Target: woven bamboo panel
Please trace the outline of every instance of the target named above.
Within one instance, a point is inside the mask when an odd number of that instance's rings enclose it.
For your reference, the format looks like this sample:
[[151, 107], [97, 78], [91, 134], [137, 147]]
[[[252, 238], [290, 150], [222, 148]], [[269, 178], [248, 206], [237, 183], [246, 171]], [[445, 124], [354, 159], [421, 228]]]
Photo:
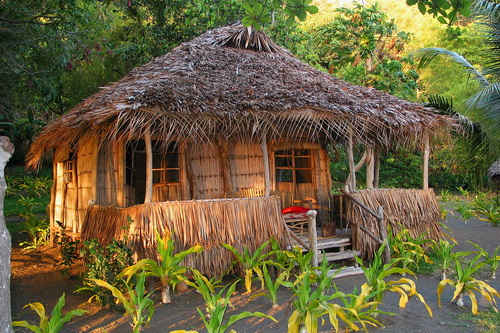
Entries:
[[[203, 245], [204, 249], [202, 253], [188, 257], [185, 264], [195, 268], [210, 276], [221, 275], [230, 269], [233, 258], [230, 252], [221, 247], [220, 243], [227, 243], [239, 248], [245, 247], [254, 250], [265, 241], [273, 238], [277, 240], [283, 245], [288, 241], [280, 210], [279, 198], [273, 197], [181, 201], [144, 204], [125, 208], [94, 206], [88, 208], [81, 236], [82, 240], [97, 239], [103, 244], [107, 244], [114, 238], [121, 238], [128, 236], [131, 245], [140, 257], [155, 258], [156, 238], [156, 232], [162, 234], [167, 230], [173, 234], [177, 250], [182, 250], [197, 244]], [[134, 221], [126, 232], [129, 218]]]

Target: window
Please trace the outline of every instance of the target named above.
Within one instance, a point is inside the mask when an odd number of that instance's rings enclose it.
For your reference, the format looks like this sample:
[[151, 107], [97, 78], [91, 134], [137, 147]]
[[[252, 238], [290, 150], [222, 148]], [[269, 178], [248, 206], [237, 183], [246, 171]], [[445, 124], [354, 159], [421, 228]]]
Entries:
[[74, 160], [67, 160], [63, 162], [63, 179], [65, 183], [72, 183], [73, 181], [73, 174]]
[[288, 150], [280, 150], [275, 152], [276, 182], [287, 182], [299, 184], [302, 183], [312, 183], [312, 161], [311, 150], [303, 149], [290, 149]]
[[155, 145], [153, 145], [153, 184], [174, 184], [179, 183], [179, 174], [180, 170], [179, 165], [179, 159], [178, 146], [174, 143], [169, 145], [169, 146], [166, 150], [162, 149], [155, 149]]

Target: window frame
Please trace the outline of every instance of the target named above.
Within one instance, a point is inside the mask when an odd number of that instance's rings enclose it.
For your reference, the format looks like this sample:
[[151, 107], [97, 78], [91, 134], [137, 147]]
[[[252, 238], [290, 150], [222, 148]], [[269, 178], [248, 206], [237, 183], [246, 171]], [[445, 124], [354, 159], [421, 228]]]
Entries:
[[[296, 148], [290, 148], [276, 149], [274, 152], [274, 161], [275, 183], [290, 183], [295, 185], [302, 184], [314, 184], [314, 157], [312, 149]], [[291, 170], [292, 174], [291, 181], [283, 181], [278, 179], [279, 170]], [[310, 180], [308, 181], [297, 182], [297, 171], [308, 171], [310, 174]], [[291, 158], [291, 166], [277, 166], [277, 158]], [[309, 160], [309, 167], [296, 167], [296, 158], [303, 158]], [[290, 150], [290, 154], [281, 154], [278, 152]], [[305, 155], [301, 154], [297, 154], [298, 151], [305, 151], [309, 152]]]

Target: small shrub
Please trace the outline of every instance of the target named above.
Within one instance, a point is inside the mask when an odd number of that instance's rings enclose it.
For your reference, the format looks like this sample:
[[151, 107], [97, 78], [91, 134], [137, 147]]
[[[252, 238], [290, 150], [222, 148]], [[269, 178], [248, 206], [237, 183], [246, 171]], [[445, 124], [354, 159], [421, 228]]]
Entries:
[[83, 286], [76, 291], [79, 292], [90, 292], [92, 295], [89, 301], [95, 300], [102, 305], [112, 304], [113, 298], [110, 291], [98, 287], [91, 279], [97, 279], [105, 281], [122, 291], [127, 291], [127, 284], [118, 276], [123, 270], [133, 264], [132, 251], [127, 245], [125, 241], [114, 240], [104, 248], [96, 239], [84, 242], [79, 254], [83, 259], [85, 268]]
[[61, 260], [60, 265], [65, 266], [65, 269], [69, 269], [73, 264], [77, 260], [80, 258], [79, 250], [80, 242], [79, 240], [74, 240], [68, 235], [66, 233], [64, 229], [60, 229], [56, 236], [58, 248], [61, 256]]
[[49, 221], [45, 218], [40, 218], [36, 213], [36, 211], [40, 205], [40, 201], [32, 197], [21, 196], [17, 201], [18, 205], [23, 209], [19, 216], [23, 219], [22, 226], [22, 231], [28, 235], [28, 240], [20, 243], [19, 245], [25, 249], [35, 249], [43, 245], [47, 244], [50, 232], [49, 227]]

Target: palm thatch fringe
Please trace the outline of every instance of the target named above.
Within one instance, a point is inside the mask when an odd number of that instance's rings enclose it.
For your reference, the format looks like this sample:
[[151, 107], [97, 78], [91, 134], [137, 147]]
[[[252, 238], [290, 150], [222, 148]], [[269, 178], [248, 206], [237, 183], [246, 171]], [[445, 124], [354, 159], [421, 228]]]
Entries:
[[234, 258], [230, 252], [220, 246], [221, 243], [227, 243], [239, 249], [245, 247], [252, 251], [264, 242], [272, 238], [276, 239], [283, 247], [287, 242], [287, 235], [282, 220], [279, 197], [272, 196], [267, 198], [251, 198], [175, 201], [144, 204], [125, 208], [118, 208], [110, 206], [92, 206], [88, 208], [84, 222], [81, 236], [82, 240], [98, 239], [103, 245], [111, 242], [113, 238], [120, 239], [127, 237], [130, 245], [137, 252], [139, 257], [154, 258], [156, 253], [156, 231], [162, 235], [167, 231], [173, 234], [176, 250], [180, 251], [198, 244], [204, 246], [204, 251], [187, 257], [185, 263], [188, 267], [193, 267], [210, 276], [219, 276], [228, 271]]
[[[363, 190], [350, 194], [376, 212], [379, 206], [383, 207], [385, 220], [391, 227], [394, 235], [402, 229], [408, 229], [412, 237], [416, 237], [423, 234], [432, 239], [437, 240], [443, 236], [439, 223], [441, 216], [439, 206], [434, 193], [432, 189], [425, 190], [411, 189], [375, 189], [371, 190]], [[379, 246], [376, 242], [360, 229], [361, 225], [376, 235], [380, 235], [377, 219], [346, 197], [347, 202], [346, 207], [346, 213], [348, 220], [352, 222], [353, 242], [353, 246], [360, 251], [364, 258], [371, 259]]]

